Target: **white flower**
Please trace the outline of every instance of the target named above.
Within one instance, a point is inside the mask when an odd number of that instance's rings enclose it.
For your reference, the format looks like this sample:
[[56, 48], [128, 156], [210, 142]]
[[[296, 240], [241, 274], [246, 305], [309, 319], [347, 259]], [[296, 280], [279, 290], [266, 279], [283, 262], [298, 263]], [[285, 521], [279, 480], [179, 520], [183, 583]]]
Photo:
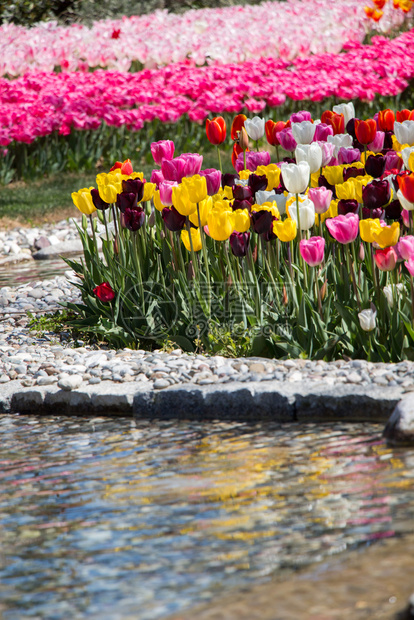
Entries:
[[286, 212], [286, 206], [287, 196], [283, 193], [281, 194], [276, 194], [274, 200], [276, 201], [278, 210], [279, 210], [280, 215], [284, 215]]
[[333, 157], [337, 157], [340, 148], [343, 147], [348, 147], [348, 148], [352, 146], [353, 142], [352, 136], [348, 134], [338, 134], [333, 136], [328, 135], [327, 142], [334, 144], [335, 148]]
[[313, 140], [316, 129], [316, 125], [309, 121], [303, 121], [299, 123], [292, 123], [291, 128], [293, 135], [297, 143], [302, 145], [306, 144], [310, 144]]
[[264, 190], [260, 190], [256, 192], [255, 196], [255, 200], [256, 204], [261, 205], [266, 202], [273, 202], [277, 200], [277, 195], [273, 190], [269, 191]]
[[394, 132], [396, 138], [400, 144], [407, 144], [410, 146], [414, 146], [414, 121], [410, 120], [406, 120], [401, 123], [395, 121], [394, 126]]
[[404, 196], [400, 189], [398, 189], [397, 194], [396, 194], [399, 201], [403, 208], [403, 209], [410, 211], [414, 210], [414, 204], [408, 201]]
[[408, 170], [411, 170], [409, 166], [409, 160], [410, 156], [414, 151], [414, 146], [410, 146], [412, 147], [407, 147], [403, 149], [402, 149], [401, 153], [405, 168]]
[[306, 161], [302, 161], [297, 164], [293, 164], [281, 163], [281, 172], [284, 185], [289, 192], [293, 194], [297, 194], [304, 193], [308, 185], [310, 176], [310, 166]]
[[354, 106], [352, 102], [340, 104], [333, 106], [332, 110], [337, 114], [344, 114], [344, 118], [345, 126], [346, 128], [347, 123], [353, 118], [355, 118], [355, 111]]
[[358, 314], [360, 325], [363, 330], [368, 332], [374, 330], [376, 326], [376, 319], [377, 311], [372, 309], [367, 309], [360, 312]]
[[[314, 225], [315, 221], [315, 210], [313, 202], [305, 196], [302, 201], [299, 195], [299, 206], [300, 226], [301, 230], [308, 230]], [[288, 211], [291, 218], [295, 220], [298, 225], [298, 218], [296, 202], [294, 202], [288, 207]]]
[[244, 126], [247, 133], [249, 137], [253, 140], [258, 140], [263, 137], [265, 130], [265, 119], [256, 116], [252, 119], [246, 119], [244, 122]]
[[[393, 286], [392, 285], [388, 285], [383, 288], [383, 290], [384, 294], [390, 307], [392, 308], [394, 304]], [[394, 285], [394, 293], [396, 294], [400, 294], [404, 289], [404, 285], [401, 283], [397, 283], [399, 284]]]
[[245, 187], [249, 186], [248, 185], [248, 179], [235, 179], [234, 184], [237, 185]]
[[298, 144], [295, 151], [295, 155], [297, 163], [301, 161], [306, 161], [309, 165], [311, 174], [319, 171], [322, 165], [322, 150], [319, 144], [316, 142], [311, 144]]

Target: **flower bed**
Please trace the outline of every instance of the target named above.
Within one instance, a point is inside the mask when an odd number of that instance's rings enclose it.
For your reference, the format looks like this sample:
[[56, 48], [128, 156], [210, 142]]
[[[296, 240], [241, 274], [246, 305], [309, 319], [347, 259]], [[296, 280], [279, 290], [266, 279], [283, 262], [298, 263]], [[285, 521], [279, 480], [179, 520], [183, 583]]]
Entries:
[[95, 22], [91, 28], [77, 24], [67, 27], [59, 26], [55, 23], [44, 23], [30, 29], [9, 24], [0, 27], [0, 75], [18, 76], [30, 71], [51, 71], [58, 69], [65, 71], [85, 70], [100, 67], [127, 72], [133, 63], [150, 68], [191, 59], [198, 65], [211, 62], [236, 63], [249, 59], [270, 56], [291, 60], [298, 55], [313, 53], [338, 53], [347, 42], [362, 41], [367, 31], [378, 28], [385, 32], [402, 23], [404, 15], [389, 7], [379, 25], [368, 19], [364, 11], [365, 0], [350, 0], [334, 4], [328, 0], [292, 0], [288, 2], [268, 2], [254, 6], [234, 6], [223, 9], [192, 10], [180, 15], [159, 11], [149, 15]]
[[[238, 355], [243, 353], [277, 356], [329, 358], [345, 356], [387, 361], [411, 358], [414, 339], [414, 119], [414, 111], [402, 110], [395, 119], [392, 110], [381, 110], [374, 119], [356, 120], [352, 103], [324, 112], [322, 122], [314, 123], [306, 110], [293, 115], [285, 125], [239, 115], [232, 124], [234, 174], [223, 175], [219, 169], [202, 170], [203, 157], [196, 153], [176, 155], [173, 141], [153, 142], [151, 150], [156, 166], [149, 181], [134, 171], [130, 161], [117, 162], [110, 172], [97, 176], [97, 189], [87, 187], [72, 195], [75, 203], [85, 216], [80, 235], [84, 245], [84, 262], [67, 261], [79, 275], [83, 303], [67, 305], [77, 313], [76, 327], [104, 338], [114, 346], [151, 347], [170, 341], [187, 350], [198, 349], [213, 352], [224, 345]], [[293, 157], [273, 164], [267, 151], [249, 150], [249, 138], [258, 145], [265, 132], [268, 142], [277, 147], [289, 139]], [[205, 126], [209, 142], [218, 146], [225, 142], [226, 130], [223, 118], [216, 118]], [[97, 253], [97, 233], [103, 237], [103, 259]]]

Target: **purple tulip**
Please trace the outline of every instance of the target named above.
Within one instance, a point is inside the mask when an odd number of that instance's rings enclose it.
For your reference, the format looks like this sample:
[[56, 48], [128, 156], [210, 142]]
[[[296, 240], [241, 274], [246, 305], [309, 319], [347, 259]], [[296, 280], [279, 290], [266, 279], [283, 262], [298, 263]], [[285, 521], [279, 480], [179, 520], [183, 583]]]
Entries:
[[374, 180], [369, 183], [362, 189], [362, 193], [363, 203], [365, 207], [372, 209], [382, 208], [389, 202], [391, 194], [390, 183], [386, 180], [383, 181], [379, 180]]
[[390, 170], [394, 169], [401, 170], [403, 164], [403, 160], [402, 159], [394, 150], [389, 150], [385, 155], [386, 162], [385, 166], [385, 170]]
[[169, 140], [162, 140], [157, 142], [152, 143], [150, 147], [151, 151], [154, 161], [157, 165], [161, 166], [164, 160], [170, 160], [173, 158], [175, 147], [173, 142]]
[[161, 214], [166, 227], [173, 232], [179, 231], [183, 229], [186, 223], [186, 216], [180, 214], [173, 205], [172, 207], [166, 207], [163, 209]]
[[357, 149], [344, 147], [341, 147], [338, 152], [338, 156], [337, 157], [339, 165], [350, 164], [355, 162], [360, 161], [361, 156], [361, 152]]
[[316, 125], [316, 127], [314, 137], [312, 141], [315, 142], [326, 142], [329, 135], [333, 135], [333, 127], [330, 125], [324, 123], [320, 123]]
[[351, 118], [346, 125], [346, 132], [350, 135], [351, 135], [354, 140], [356, 139], [355, 126], [355, 124], [356, 118]]
[[359, 176], [363, 176], [364, 174], [364, 168], [351, 167], [349, 168], [344, 168], [343, 171], [343, 178], [345, 183], [349, 178], [355, 178]]
[[[266, 166], [270, 164], [270, 153], [266, 151], [257, 152], [253, 151], [248, 151], [245, 153], [246, 157], [246, 165], [247, 169], [254, 173], [258, 166]], [[239, 172], [244, 169], [244, 157], [243, 153], [240, 153], [235, 163], [235, 168], [237, 172]]]
[[268, 183], [267, 177], [265, 175], [261, 175], [251, 174], [248, 180], [248, 186], [251, 190], [253, 197], [258, 191], [262, 191], [266, 190]]
[[248, 251], [250, 239], [250, 232], [241, 233], [234, 231], [230, 236], [229, 240], [231, 249], [233, 254], [237, 257], [242, 257], [246, 256]]
[[252, 205], [254, 203], [248, 200], [239, 200], [235, 199], [232, 204], [232, 209], [235, 210], [242, 209], [246, 209], [250, 210], [250, 209]]
[[109, 208], [111, 204], [106, 202], [100, 197], [98, 189], [93, 188], [91, 192], [92, 201], [96, 209], [103, 211]]
[[117, 206], [121, 212], [121, 213], [125, 213], [126, 209], [137, 209], [137, 195], [132, 192], [125, 192], [125, 191], [117, 195], [117, 198], [116, 202]]
[[369, 155], [366, 161], [365, 166], [365, 170], [367, 174], [377, 179], [381, 177], [385, 170], [386, 162], [386, 157], [381, 154], [374, 155]]
[[293, 135], [292, 131], [290, 127], [288, 127], [279, 132], [276, 133], [276, 136], [280, 144], [284, 150], [289, 151], [293, 151], [296, 149], [297, 143]]
[[296, 113], [292, 113], [290, 117], [291, 124], [292, 122], [300, 123], [304, 121], [311, 121], [311, 113], [305, 110], [303, 110]]
[[347, 199], [349, 200], [339, 200], [338, 205], [338, 214], [341, 215], [345, 215], [348, 213], [352, 213], [356, 214], [358, 211], [359, 205], [357, 201], [352, 199]]
[[126, 208], [122, 215], [122, 220], [123, 226], [130, 230], [130, 231], [135, 232], [143, 226], [145, 219], [145, 213], [142, 207], [135, 208], [137, 209]]
[[394, 134], [394, 132], [392, 131], [386, 131], [385, 133], [384, 140], [384, 144], [383, 148], [386, 149], [392, 149], [393, 147], [392, 137]]
[[374, 209], [370, 209], [366, 207], [362, 207], [362, 219], [370, 219], [368, 218], [377, 219], [382, 219], [384, 216], [384, 210], [380, 208]]
[[221, 186], [221, 181], [222, 175], [220, 171], [215, 169], [208, 169], [202, 170], [198, 173], [206, 178], [207, 188], [207, 193], [210, 197], [218, 193]]
[[252, 205], [253, 203], [253, 199], [252, 190], [249, 188], [251, 187], [235, 184], [232, 189], [233, 193], [233, 196], [235, 200], [241, 201], [245, 200], [251, 202]]

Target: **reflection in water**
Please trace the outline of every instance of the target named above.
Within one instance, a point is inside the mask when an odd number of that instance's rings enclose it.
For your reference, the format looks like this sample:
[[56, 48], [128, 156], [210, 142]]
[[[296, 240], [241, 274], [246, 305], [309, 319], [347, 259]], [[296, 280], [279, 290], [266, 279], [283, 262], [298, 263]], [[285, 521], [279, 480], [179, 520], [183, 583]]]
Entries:
[[0, 416], [0, 609], [3, 618], [97, 618], [101, 620], [131, 617], [146, 620], [160, 618], [181, 608], [207, 599], [229, 587], [260, 578], [277, 570], [290, 570], [361, 543], [411, 530], [414, 515], [413, 478], [414, 449], [388, 449], [380, 438], [381, 425], [291, 425], [166, 422], [135, 422], [128, 419], [100, 419], [90, 420]]
[[7, 286], [19, 286], [33, 281], [50, 279], [58, 275], [63, 275], [65, 270], [69, 269], [68, 265], [60, 258], [52, 260], [42, 260], [26, 261], [22, 263], [10, 264], [4, 267], [0, 267], [0, 287]]

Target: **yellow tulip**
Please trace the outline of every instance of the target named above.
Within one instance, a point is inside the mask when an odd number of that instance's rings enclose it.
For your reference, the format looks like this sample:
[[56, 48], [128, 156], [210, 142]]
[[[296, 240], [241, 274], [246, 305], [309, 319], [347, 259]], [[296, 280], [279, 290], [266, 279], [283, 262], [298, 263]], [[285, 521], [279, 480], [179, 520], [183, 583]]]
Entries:
[[251, 222], [249, 213], [247, 209], [238, 209], [233, 212], [234, 224], [234, 230], [240, 233], [246, 232], [250, 227]]
[[259, 166], [254, 174], [259, 175], [264, 175], [267, 177], [268, 183], [266, 190], [269, 191], [276, 187], [278, 187], [280, 183], [280, 177], [281, 171], [279, 167], [275, 164], [270, 164], [266, 166]]
[[[228, 186], [225, 186], [224, 189], [223, 193], [224, 197], [228, 199], [229, 200], [233, 200], [234, 198], [232, 188]], [[222, 197], [221, 198], [222, 200]]]
[[155, 192], [156, 186], [155, 184], [149, 182], [145, 182], [144, 187], [143, 197], [141, 201], [139, 202], [143, 202], [151, 200], [151, 198], [153, 198]]
[[284, 242], [289, 242], [296, 238], [297, 232], [297, 225], [295, 219], [288, 218], [283, 221], [278, 220], [273, 222], [273, 231], [280, 240]]
[[88, 188], [83, 188], [71, 194], [72, 199], [75, 205], [79, 210], [82, 213], [86, 215], [91, 215], [96, 209], [92, 201], [91, 190], [95, 188], [90, 187]]
[[362, 240], [369, 243], [373, 243], [375, 240], [373, 236], [373, 232], [378, 232], [381, 228], [380, 221], [377, 217], [376, 219], [369, 218], [362, 220], [361, 219], [359, 223], [360, 235]]
[[121, 175], [119, 169], [107, 174], [105, 173], [98, 174], [96, 178], [97, 183], [100, 195], [103, 200], [109, 203], [113, 203], [116, 202], [117, 194], [122, 193], [122, 177], [129, 178], [125, 175]]
[[172, 201], [174, 206], [178, 212], [182, 215], [188, 216], [195, 212], [197, 207], [196, 203], [192, 202], [189, 195], [188, 188], [182, 184], [178, 186], [173, 186], [172, 191]]
[[412, 152], [409, 157], [408, 164], [409, 170], [412, 172], [414, 172], [414, 152]]
[[207, 223], [210, 236], [217, 241], [223, 241], [229, 238], [234, 229], [234, 216], [232, 211], [214, 207], [207, 218]]
[[240, 180], [248, 180], [249, 176], [250, 176], [251, 172], [250, 170], [243, 170], [239, 172], [239, 176]]
[[[205, 199], [199, 202], [199, 210], [201, 225], [203, 228], [207, 223], [207, 218], [209, 214], [213, 207], [213, 201], [212, 197], [208, 196]], [[199, 225], [198, 215], [197, 210], [189, 216], [190, 221], [196, 226], [200, 226]]]
[[122, 175], [122, 178], [125, 179], [134, 179], [139, 178], [137, 179], [143, 180], [144, 178], [144, 173], [142, 172], [134, 172], [130, 175]]
[[[259, 205], [254, 205], [252, 206], [252, 210], [254, 209], [255, 211], [266, 210], [271, 212], [273, 216], [277, 218], [278, 220], [280, 217], [280, 213], [278, 209], [277, 204], [274, 200], [273, 202], [264, 202], [263, 204]], [[301, 199], [300, 202], [302, 202]]]
[[154, 193], [153, 199], [155, 208], [160, 212], [164, 209], [166, 205], [163, 204], [160, 199], [160, 194], [159, 190], [156, 190]]
[[[202, 250], [202, 244], [200, 230], [199, 228], [190, 228], [191, 234], [191, 238], [193, 249], [196, 252]], [[181, 239], [186, 249], [190, 252], [191, 250], [191, 246], [189, 234], [187, 230], [183, 229], [181, 232]]]
[[403, 149], [408, 147], [411, 145], [405, 144], [400, 144], [395, 136], [396, 135], [392, 135], [392, 146], [393, 150], [397, 152], [401, 152]]
[[187, 188], [191, 202], [195, 203], [199, 203], [207, 197], [207, 187], [206, 178], [200, 175], [195, 175], [191, 177], [183, 177], [182, 184]]
[[356, 187], [351, 178], [346, 182], [336, 185], [335, 188], [338, 199], [343, 200], [356, 200]]
[[373, 230], [372, 236], [373, 236], [375, 242], [382, 248], [393, 246], [397, 243], [399, 238], [400, 232], [400, 225], [397, 221], [392, 224], [393, 225], [381, 227], [380, 230]]
[[343, 183], [343, 166], [328, 166], [323, 169], [323, 175], [326, 179], [330, 185], [335, 185]]

